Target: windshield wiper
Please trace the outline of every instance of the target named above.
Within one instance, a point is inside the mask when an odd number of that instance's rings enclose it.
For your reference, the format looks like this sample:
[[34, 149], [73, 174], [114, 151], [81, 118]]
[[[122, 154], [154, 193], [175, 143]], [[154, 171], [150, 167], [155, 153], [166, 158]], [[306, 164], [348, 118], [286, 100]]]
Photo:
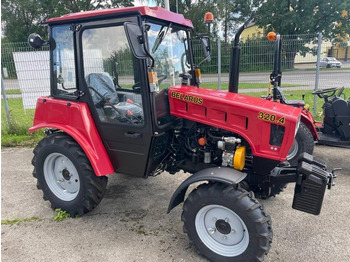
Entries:
[[168, 32], [168, 31], [171, 26], [171, 23], [168, 27], [164, 26], [163, 25], [159, 32], [156, 38], [154, 45], [152, 49], [152, 53], [155, 53], [158, 48], [162, 42]]

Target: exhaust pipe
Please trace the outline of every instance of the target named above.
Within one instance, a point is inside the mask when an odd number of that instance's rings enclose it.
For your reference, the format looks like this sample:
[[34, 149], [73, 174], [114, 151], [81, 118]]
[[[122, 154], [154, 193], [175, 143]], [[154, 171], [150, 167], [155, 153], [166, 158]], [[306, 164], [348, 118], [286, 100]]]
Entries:
[[247, 26], [248, 22], [247, 22], [239, 28], [235, 35], [234, 42], [234, 46], [232, 47], [231, 54], [230, 63], [229, 84], [229, 92], [238, 93], [239, 74], [240, 58], [240, 51], [239, 40], [240, 36], [243, 31]]

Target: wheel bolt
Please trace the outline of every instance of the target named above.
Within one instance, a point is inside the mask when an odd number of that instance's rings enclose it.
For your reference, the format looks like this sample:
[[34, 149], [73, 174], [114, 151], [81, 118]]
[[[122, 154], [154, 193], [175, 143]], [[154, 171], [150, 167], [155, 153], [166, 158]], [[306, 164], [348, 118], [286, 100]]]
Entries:
[[226, 217], [224, 221], [227, 223], [229, 222], [229, 219], [227, 218]]
[[65, 180], [62, 179], [57, 180], [58, 183], [61, 183]]
[[236, 232], [233, 228], [231, 231], [232, 233], [236, 233]]
[[212, 235], [216, 232], [216, 228], [209, 228], [208, 231], [210, 235]]
[[223, 236], [223, 239], [226, 240], [227, 240], [227, 236]]
[[213, 220], [214, 222], [218, 220], [217, 219], [216, 217], [213, 217]]

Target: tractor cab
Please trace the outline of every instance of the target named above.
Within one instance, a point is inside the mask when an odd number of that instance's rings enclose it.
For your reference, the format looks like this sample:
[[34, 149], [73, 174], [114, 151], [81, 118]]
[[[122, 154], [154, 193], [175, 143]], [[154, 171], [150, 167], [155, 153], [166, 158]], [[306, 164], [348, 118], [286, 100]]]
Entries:
[[[147, 165], [149, 149], [161, 146], [155, 146], [157, 134], [161, 134], [170, 124], [174, 117], [170, 116], [166, 89], [176, 85], [180, 85], [185, 79], [189, 79], [192, 85], [196, 85], [192, 53], [190, 41], [191, 37], [192, 23], [181, 15], [168, 12], [158, 7], [131, 7], [119, 9], [101, 10], [82, 13], [77, 13], [48, 20], [50, 38], [48, 42], [50, 46], [51, 74], [51, 97], [68, 101], [87, 104], [99, 134], [108, 154], [114, 169], [120, 172], [140, 176], [144, 176], [153, 168], [153, 164]], [[31, 35], [29, 42], [33, 46], [45, 43], [36, 35]], [[160, 148], [161, 151], [154, 154], [160, 154], [164, 148]]]

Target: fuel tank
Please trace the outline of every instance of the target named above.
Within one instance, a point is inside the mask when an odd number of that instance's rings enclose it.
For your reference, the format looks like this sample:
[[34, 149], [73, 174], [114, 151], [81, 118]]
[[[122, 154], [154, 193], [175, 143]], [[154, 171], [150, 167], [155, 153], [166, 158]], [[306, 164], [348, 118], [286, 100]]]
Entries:
[[293, 143], [300, 120], [301, 110], [302, 109], [262, 99], [240, 94], [181, 85], [182, 86], [175, 86], [169, 89], [169, 103], [171, 115], [227, 130], [237, 134], [244, 138], [249, 144], [252, 150], [254, 156], [266, 158], [279, 161], [285, 161], [287, 154]]

